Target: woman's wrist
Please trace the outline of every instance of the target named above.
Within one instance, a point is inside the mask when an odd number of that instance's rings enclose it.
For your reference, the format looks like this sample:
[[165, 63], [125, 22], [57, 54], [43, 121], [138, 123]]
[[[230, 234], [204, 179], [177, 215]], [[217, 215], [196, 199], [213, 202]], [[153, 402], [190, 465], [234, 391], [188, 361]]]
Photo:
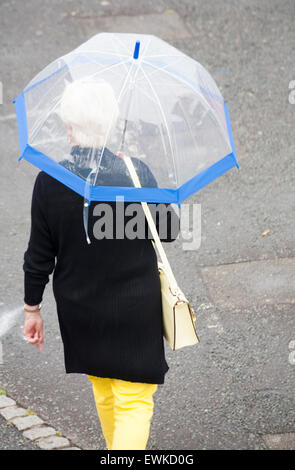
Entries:
[[24, 311], [27, 313], [35, 313], [40, 314], [41, 307], [41, 303], [36, 305], [31, 305], [25, 304], [24, 307]]

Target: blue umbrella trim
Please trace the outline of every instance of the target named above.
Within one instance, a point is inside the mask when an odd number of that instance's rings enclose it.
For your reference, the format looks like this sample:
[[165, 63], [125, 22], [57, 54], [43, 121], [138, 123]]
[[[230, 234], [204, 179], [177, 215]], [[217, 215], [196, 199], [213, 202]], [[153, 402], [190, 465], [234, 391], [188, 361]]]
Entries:
[[215, 163], [192, 178], [177, 189], [163, 188], [143, 188], [112, 186], [93, 186], [86, 188], [86, 181], [73, 173], [41, 152], [37, 150], [28, 144], [28, 135], [24, 93], [22, 92], [14, 101], [16, 108], [18, 127], [20, 151], [21, 153], [19, 160], [23, 158], [70, 188], [79, 194], [84, 197], [86, 189], [89, 189], [89, 201], [115, 201], [118, 195], [123, 196], [126, 202], [139, 202], [178, 203], [178, 205], [190, 196], [235, 166], [239, 168], [236, 158], [228, 110], [225, 104], [225, 112], [229, 136], [233, 151]]

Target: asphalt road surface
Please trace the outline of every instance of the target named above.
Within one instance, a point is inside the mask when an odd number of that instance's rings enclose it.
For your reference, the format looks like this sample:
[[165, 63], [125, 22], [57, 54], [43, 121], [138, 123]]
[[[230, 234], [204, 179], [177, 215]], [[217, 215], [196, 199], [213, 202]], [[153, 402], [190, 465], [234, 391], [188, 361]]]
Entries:
[[[196, 250], [184, 250], [181, 238], [165, 246], [177, 279], [196, 310], [200, 342], [198, 346], [172, 352], [166, 344], [167, 361], [170, 368], [163, 386], [159, 386], [155, 396], [155, 408], [148, 449], [262, 449], [270, 445], [265, 436], [280, 434], [289, 437], [295, 432], [295, 405], [293, 348], [295, 337], [294, 255], [295, 211], [294, 183], [295, 169], [294, 117], [295, 107], [289, 100], [291, 81], [295, 79], [294, 64], [295, 42], [294, 30], [295, 4], [293, 0], [190, 0], [134, 0], [101, 2], [96, 0], [63, 1], [11, 0], [0, 3], [0, 79], [3, 85], [3, 103], [0, 107], [0, 192], [1, 223], [0, 236], [1, 255], [0, 274], [0, 333], [2, 328], [3, 363], [0, 367], [0, 386], [24, 408], [29, 408], [78, 446], [85, 449], [104, 449], [104, 442], [98, 421], [88, 377], [77, 374], [65, 375], [62, 344], [50, 284], [44, 297], [45, 345], [42, 353], [22, 340], [22, 313], [10, 315], [11, 323], [4, 328], [6, 314], [23, 305], [23, 284], [22, 261], [30, 229], [30, 198], [37, 170], [24, 161], [17, 165], [19, 150], [13, 100], [37, 72], [54, 59], [68, 52], [100, 31], [155, 33], [204, 65], [214, 77], [229, 107], [239, 165], [190, 198], [185, 203], [201, 203], [201, 244]], [[28, 442], [2, 420], [0, 449], [29, 448]], [[295, 448], [294, 439], [288, 446]]]

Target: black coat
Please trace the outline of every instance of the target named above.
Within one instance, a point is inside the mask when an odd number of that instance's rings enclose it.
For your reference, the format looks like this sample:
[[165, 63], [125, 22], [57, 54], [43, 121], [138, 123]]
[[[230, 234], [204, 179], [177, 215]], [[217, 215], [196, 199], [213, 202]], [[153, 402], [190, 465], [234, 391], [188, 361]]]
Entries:
[[[41, 302], [45, 286], [53, 270], [53, 290], [57, 306], [57, 312], [64, 349], [65, 368], [67, 373], [80, 373], [103, 377], [116, 378], [131, 381], [160, 384], [164, 383], [164, 377], [169, 368], [164, 353], [162, 313], [160, 283], [157, 266], [157, 256], [150, 240], [151, 236], [145, 219], [146, 239], [97, 239], [93, 234], [94, 223], [98, 220], [92, 210], [101, 202], [92, 202], [89, 208], [88, 228], [91, 244], [87, 244], [84, 230], [82, 213], [84, 200], [81, 196], [45, 173], [40, 171], [36, 179], [32, 199], [30, 240], [24, 256], [25, 286], [25, 302], [31, 306]], [[126, 164], [107, 149], [103, 154], [101, 178], [105, 175], [104, 183], [98, 180], [97, 184], [118, 184], [116, 177], [121, 174], [120, 165]], [[156, 181], [147, 166], [138, 159], [132, 159], [143, 186], [148, 180], [151, 186], [157, 186]], [[170, 205], [167, 237], [161, 239], [166, 242], [175, 240], [179, 230], [179, 219]], [[125, 181], [120, 180], [120, 185], [133, 185], [126, 171]], [[116, 211], [115, 202], [106, 202], [112, 207], [114, 215], [114, 234], [116, 229], [115, 215]], [[171, 233], [171, 227], [175, 227], [175, 221], [177, 228], [176, 233]], [[124, 216], [124, 224], [133, 217]], [[155, 221], [159, 234], [159, 222], [158, 217]], [[74, 147], [73, 154], [80, 150]], [[124, 202], [125, 210], [129, 203]], [[141, 203], [137, 209], [142, 210]], [[149, 203], [150, 210], [154, 204]]]

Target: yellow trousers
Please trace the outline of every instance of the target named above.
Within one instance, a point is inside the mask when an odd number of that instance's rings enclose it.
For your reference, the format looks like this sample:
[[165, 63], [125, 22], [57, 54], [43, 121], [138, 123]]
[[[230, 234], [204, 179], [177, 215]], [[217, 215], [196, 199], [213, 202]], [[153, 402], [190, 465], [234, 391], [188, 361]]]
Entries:
[[94, 398], [102, 430], [107, 446], [108, 450], [145, 450], [149, 436], [151, 420], [154, 408], [153, 395], [157, 388], [157, 384], [134, 382], [110, 378], [104, 378], [88, 375], [88, 377], [92, 383]]

